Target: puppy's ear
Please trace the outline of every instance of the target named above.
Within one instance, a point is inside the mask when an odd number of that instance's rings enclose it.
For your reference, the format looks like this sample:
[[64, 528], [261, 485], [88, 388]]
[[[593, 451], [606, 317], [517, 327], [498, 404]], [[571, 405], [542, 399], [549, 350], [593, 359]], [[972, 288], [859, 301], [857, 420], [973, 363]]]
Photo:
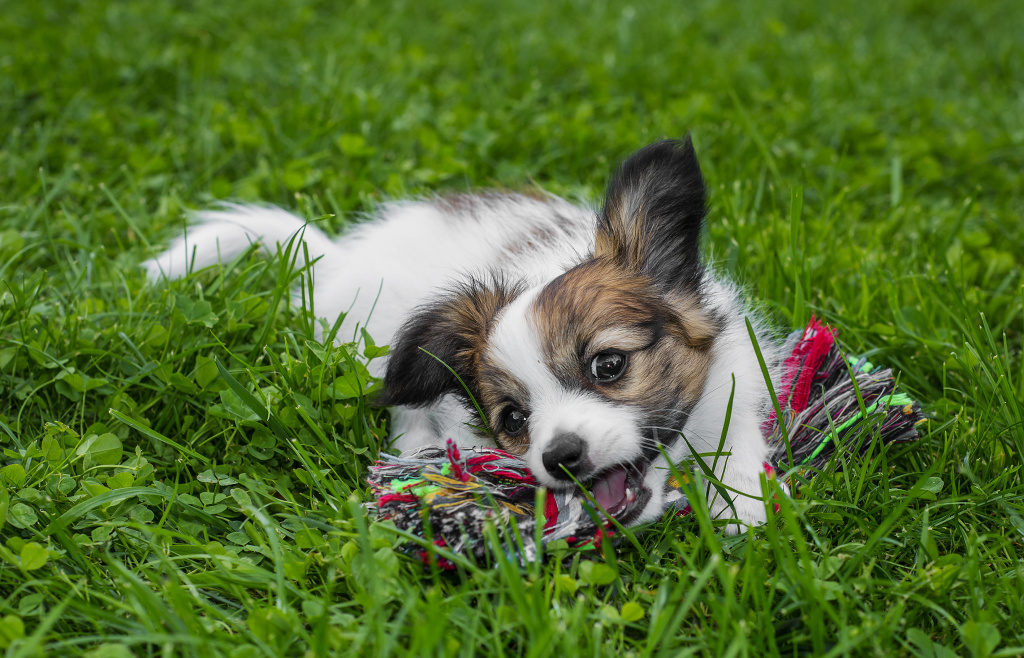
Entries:
[[418, 406], [429, 403], [449, 393], [466, 394], [452, 369], [472, 391], [476, 388], [476, 366], [489, 330], [499, 310], [518, 296], [519, 288], [496, 280], [488, 283], [472, 280], [441, 299], [419, 309], [399, 331], [392, 347], [384, 379], [384, 391], [374, 400], [374, 404]]
[[699, 238], [706, 210], [705, 188], [699, 165], [691, 140], [687, 138], [681, 141], [667, 140], [653, 143], [636, 152], [619, 167], [609, 184], [605, 202], [598, 222], [595, 245], [595, 257], [612, 259], [631, 272], [646, 276], [663, 291], [696, 290], [704, 272], [699, 255]]

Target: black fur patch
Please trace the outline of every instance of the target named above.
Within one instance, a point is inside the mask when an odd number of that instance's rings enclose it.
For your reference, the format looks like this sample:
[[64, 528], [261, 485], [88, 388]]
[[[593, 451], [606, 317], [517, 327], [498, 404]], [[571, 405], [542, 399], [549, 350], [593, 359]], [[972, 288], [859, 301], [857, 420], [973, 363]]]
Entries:
[[523, 288], [517, 284], [510, 284], [498, 276], [486, 281], [471, 278], [437, 301], [418, 309], [399, 331], [391, 351], [384, 380], [384, 391], [374, 402], [380, 405], [398, 405], [421, 406], [432, 402], [449, 393], [455, 393], [467, 398], [467, 393], [451, 370], [455, 372], [476, 396], [480, 353], [498, 311], [517, 297]]

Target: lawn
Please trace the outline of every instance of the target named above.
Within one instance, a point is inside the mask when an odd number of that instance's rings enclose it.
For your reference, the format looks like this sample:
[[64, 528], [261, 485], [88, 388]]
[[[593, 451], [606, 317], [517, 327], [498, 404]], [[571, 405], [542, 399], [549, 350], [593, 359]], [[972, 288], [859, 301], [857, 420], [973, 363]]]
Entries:
[[[201, 2], [10, 0], [0, 12], [0, 647], [9, 656], [616, 655], [1018, 655], [1024, 652], [1024, 228], [1024, 5], [1018, 2], [578, 2]], [[369, 407], [349, 384], [365, 372], [366, 345], [316, 343], [316, 319], [288, 303], [287, 291], [299, 275], [282, 259], [247, 257], [166, 285], [148, 285], [138, 265], [183, 229], [185, 212], [223, 198], [273, 201], [339, 233], [384, 199], [485, 187], [545, 188], [574, 200], [597, 201], [612, 164], [649, 140], [692, 133], [712, 196], [705, 251], [784, 332], [803, 325], [813, 313], [838, 328], [843, 346], [895, 368], [930, 419], [920, 441], [821, 472], [764, 527], [728, 538], [702, 513], [662, 520], [596, 552], [553, 549], [544, 563], [481, 565], [438, 574], [401, 552], [395, 530], [366, 516], [363, 474], [386, 436], [387, 413]]]

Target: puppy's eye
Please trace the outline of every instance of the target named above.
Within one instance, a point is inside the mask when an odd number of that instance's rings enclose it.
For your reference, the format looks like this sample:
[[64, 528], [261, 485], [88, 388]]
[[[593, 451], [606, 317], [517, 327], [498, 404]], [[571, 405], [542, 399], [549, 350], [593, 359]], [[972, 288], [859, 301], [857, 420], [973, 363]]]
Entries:
[[619, 351], [611, 350], [600, 352], [594, 356], [590, 364], [589, 376], [593, 382], [603, 384], [614, 382], [622, 376], [626, 369], [628, 359], [626, 354]]
[[516, 406], [508, 406], [503, 411], [500, 418], [501, 429], [510, 436], [515, 436], [520, 434], [525, 430], [527, 422], [527, 414]]

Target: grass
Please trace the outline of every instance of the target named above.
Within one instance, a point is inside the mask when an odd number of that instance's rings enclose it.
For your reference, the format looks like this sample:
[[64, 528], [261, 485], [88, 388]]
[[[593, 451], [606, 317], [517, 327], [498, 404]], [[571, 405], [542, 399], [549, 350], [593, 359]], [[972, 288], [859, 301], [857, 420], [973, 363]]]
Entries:
[[[542, 655], [1017, 655], [1024, 652], [1024, 395], [1022, 282], [1024, 170], [1022, 7], [1014, 2], [785, 3], [464, 2], [81, 3], [12, 1], [0, 15], [0, 647], [9, 656]], [[895, 368], [932, 419], [923, 440], [820, 475], [765, 526], [732, 539], [715, 530], [705, 514], [662, 520], [598, 555], [555, 555], [542, 565], [474, 567], [439, 576], [394, 550], [402, 539], [365, 516], [362, 474], [384, 437], [388, 418], [359, 397], [368, 345], [318, 345], [310, 315], [285, 303], [296, 274], [285, 261], [246, 258], [162, 287], [147, 286], [138, 265], [181, 229], [184, 211], [223, 198], [277, 202], [339, 231], [381, 199], [486, 186], [540, 186], [571, 198], [596, 199], [613, 162], [649, 140], [692, 132], [710, 184], [712, 208], [706, 252], [786, 331], [816, 314], [839, 328], [845, 346]]]

